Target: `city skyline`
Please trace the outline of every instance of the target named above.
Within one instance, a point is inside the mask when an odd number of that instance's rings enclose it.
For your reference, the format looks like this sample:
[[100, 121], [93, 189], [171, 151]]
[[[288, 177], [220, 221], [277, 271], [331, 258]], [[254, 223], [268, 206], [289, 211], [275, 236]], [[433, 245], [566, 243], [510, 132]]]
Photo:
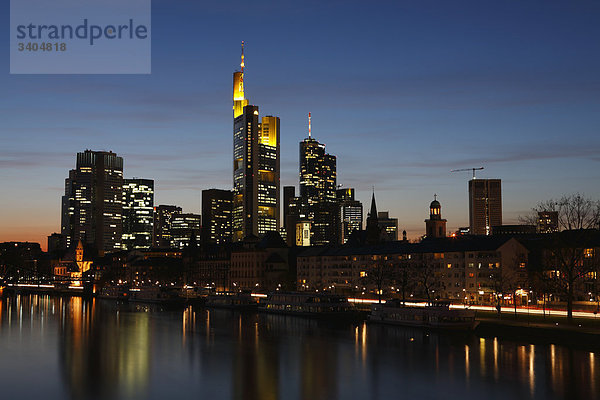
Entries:
[[[231, 72], [239, 63], [239, 41], [246, 41], [246, 88], [255, 104], [281, 118], [281, 186], [298, 186], [298, 143], [307, 136], [306, 112], [313, 112], [313, 133], [337, 158], [338, 183], [356, 190], [356, 198], [367, 207], [374, 184], [379, 209], [388, 210], [412, 239], [424, 234], [431, 198], [436, 192], [451, 230], [468, 225], [468, 174], [450, 174], [450, 169], [486, 166], [477, 177], [502, 179], [503, 222], [510, 225], [540, 201], [578, 191], [598, 199], [598, 152], [600, 141], [596, 133], [599, 125], [597, 75], [600, 59], [596, 38], [600, 32], [593, 19], [598, 6], [588, 4], [566, 10], [557, 5], [477, 5], [472, 1], [463, 15], [449, 5], [435, 4], [405, 6], [386, 4], [374, 11], [349, 2], [341, 17], [324, 26], [337, 10], [336, 6], [313, 4], [312, 10], [280, 6], [272, 10], [284, 20], [309, 14], [310, 33], [294, 23], [279, 39], [271, 35], [281, 22], [229, 34], [215, 26], [231, 11], [185, 4], [169, 13], [167, 3], [158, 1], [154, 31], [155, 57], [151, 76], [27, 76], [3, 75], [0, 81], [7, 94], [1, 101], [0, 135], [4, 144], [0, 152], [2, 195], [0, 241], [34, 241], [46, 245], [46, 236], [60, 230], [60, 197], [66, 172], [74, 167], [73, 156], [85, 149], [113, 151], [124, 159], [124, 176], [155, 179], [155, 204], [176, 204], [187, 213], [201, 213], [201, 190], [213, 188], [231, 189]], [[221, 33], [219, 41], [202, 43], [164, 31], [179, 17], [184, 31], [194, 28], [193, 16], [203, 16], [204, 30]], [[260, 4], [250, 14], [257, 19], [268, 6]], [[353, 23], [362, 23], [364, 31], [352, 32]], [[290, 38], [295, 31], [304, 33], [302, 40]], [[242, 19], [243, 8], [233, 14]]]

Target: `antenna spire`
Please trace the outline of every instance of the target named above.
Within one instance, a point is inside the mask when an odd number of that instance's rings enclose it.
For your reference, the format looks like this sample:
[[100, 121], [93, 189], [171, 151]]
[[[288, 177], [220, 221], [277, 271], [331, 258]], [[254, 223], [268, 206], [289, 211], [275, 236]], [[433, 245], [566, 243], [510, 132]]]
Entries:
[[309, 120], [308, 127], [308, 137], [311, 138], [311, 112], [309, 112], [308, 115], [308, 122]]
[[241, 69], [242, 74], [244, 71], [244, 65], [245, 67], [244, 60], [244, 41], [242, 41], [241, 44], [241, 65], [240, 63]]

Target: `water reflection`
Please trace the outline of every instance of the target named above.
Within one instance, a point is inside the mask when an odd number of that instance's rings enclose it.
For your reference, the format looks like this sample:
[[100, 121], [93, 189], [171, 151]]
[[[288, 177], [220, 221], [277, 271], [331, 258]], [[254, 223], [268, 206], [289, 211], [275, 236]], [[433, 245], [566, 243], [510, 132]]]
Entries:
[[130, 397], [144, 393], [149, 378], [151, 353], [150, 348], [151, 332], [148, 314], [143, 312], [137, 313], [122, 312], [115, 309], [103, 309], [107, 304], [98, 304], [96, 300], [86, 301], [78, 297], [59, 299], [59, 307], [62, 311], [59, 317], [60, 325], [60, 339], [59, 350], [64, 378], [73, 398], [103, 398]]
[[[599, 375], [596, 353], [557, 345], [521, 343], [496, 337], [484, 338], [461, 335], [441, 335], [413, 329], [341, 322], [337, 323], [292, 317], [191, 308], [171, 311], [139, 305], [117, 305], [112, 302], [44, 296], [17, 296], [0, 298], [0, 348], [7, 350], [0, 360], [3, 394], [28, 398], [119, 399], [207, 398], [237, 399], [340, 399], [437, 398], [451, 394], [467, 399], [512, 397], [526, 399], [597, 398]], [[38, 374], [31, 378], [30, 367], [40, 364], [52, 373]], [[37, 385], [24, 385], [28, 381]]]

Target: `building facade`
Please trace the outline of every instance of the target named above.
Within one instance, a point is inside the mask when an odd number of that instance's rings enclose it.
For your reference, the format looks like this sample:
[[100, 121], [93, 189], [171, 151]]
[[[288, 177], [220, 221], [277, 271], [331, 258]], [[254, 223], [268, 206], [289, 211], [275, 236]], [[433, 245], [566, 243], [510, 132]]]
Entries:
[[86, 150], [77, 154], [76, 169], [70, 171], [69, 176], [65, 181], [65, 194], [62, 198], [61, 234], [65, 236], [68, 248], [81, 240], [84, 244], [91, 244], [99, 255], [120, 250], [122, 245], [122, 215], [123, 159], [112, 152]]
[[125, 179], [123, 185], [123, 223], [122, 246], [123, 250], [142, 249], [148, 249], [152, 246], [153, 226], [154, 194], [154, 181], [149, 179], [132, 178], [134, 179]]
[[501, 179], [473, 179], [469, 181], [469, 207], [470, 229], [470, 234], [477, 235], [490, 235], [492, 226], [498, 226], [502, 225], [502, 210]]
[[202, 213], [203, 223], [201, 237], [202, 243], [224, 244], [232, 242], [232, 220], [233, 198], [233, 192], [229, 190], [214, 189], [202, 190]]
[[175, 216], [182, 213], [182, 208], [174, 205], [160, 205], [154, 208], [153, 238], [152, 243], [154, 248], [167, 248], [171, 247], [172, 239], [172, 223]]
[[344, 189], [338, 189], [336, 193], [338, 202], [340, 209], [339, 215], [340, 219], [340, 242], [343, 244], [347, 242], [353, 232], [362, 230], [363, 212], [363, 204], [359, 201], [355, 200], [355, 192], [354, 188], [348, 188]]
[[501, 285], [510, 279], [512, 285], [511, 290], [517, 287], [526, 288], [527, 276], [527, 248], [513, 238], [472, 237], [468, 238], [447, 238], [427, 240], [420, 243], [388, 242], [384, 245], [371, 245], [351, 247], [309, 248], [299, 253], [297, 263], [297, 290], [321, 291], [326, 290], [352, 294], [365, 293], [375, 293], [379, 288], [385, 296], [402, 297], [416, 299], [441, 299], [472, 304], [493, 304], [497, 299], [497, 295], [506, 292]]
[[178, 249], [183, 249], [189, 245], [192, 240], [197, 240], [200, 238], [201, 224], [201, 215], [189, 213], [179, 213], [173, 215], [171, 221], [171, 240], [170, 247]]

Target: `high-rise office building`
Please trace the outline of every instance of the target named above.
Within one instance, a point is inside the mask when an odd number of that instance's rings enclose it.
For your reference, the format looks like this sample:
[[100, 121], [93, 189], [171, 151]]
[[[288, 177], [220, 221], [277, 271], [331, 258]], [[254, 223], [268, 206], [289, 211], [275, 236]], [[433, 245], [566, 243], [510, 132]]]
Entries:
[[187, 213], [176, 213], [178, 214], [173, 214], [171, 222], [171, 242], [170, 247], [173, 248], [183, 249], [188, 245], [192, 237], [199, 239], [201, 227], [201, 216], [197, 214]]
[[112, 152], [86, 150], [77, 154], [76, 169], [70, 171], [65, 183], [65, 194], [62, 199], [62, 220], [61, 232], [66, 238], [67, 245], [71, 246], [80, 240], [85, 243], [94, 247], [100, 256], [121, 249], [122, 229], [122, 196], [123, 174], [123, 159]]
[[447, 220], [441, 218], [441, 205], [437, 199], [437, 195], [434, 195], [434, 200], [430, 204], [430, 219], [425, 220], [426, 228], [426, 238], [440, 238], [446, 236], [446, 226]]
[[167, 248], [171, 247], [172, 239], [172, 223], [175, 216], [182, 213], [182, 208], [174, 205], [160, 205], [154, 208], [153, 238], [152, 241], [153, 247], [160, 248]]
[[474, 235], [490, 235], [492, 226], [498, 226], [502, 225], [502, 210], [501, 179], [475, 179], [469, 180], [469, 205], [470, 233]]
[[203, 221], [201, 237], [203, 243], [209, 243], [220, 244], [232, 242], [232, 214], [233, 192], [229, 190], [214, 189], [202, 190], [202, 215]]
[[311, 112], [309, 114], [308, 137], [299, 143], [299, 161], [300, 195], [301, 202], [307, 210], [307, 215], [311, 229], [311, 243], [315, 245], [336, 244], [340, 242], [341, 226], [339, 206], [336, 195], [336, 157], [325, 152], [325, 145], [320, 143], [312, 137]]
[[249, 105], [244, 92], [244, 56], [242, 43], [242, 53], [241, 70], [234, 73], [233, 78], [233, 115], [234, 119], [233, 182], [234, 187], [232, 229], [234, 241], [239, 241], [248, 235], [263, 236], [266, 232], [279, 230], [280, 210], [280, 145], [279, 141], [280, 133], [280, 122], [278, 117], [267, 116], [260, 119], [258, 107], [253, 105]]
[[309, 113], [309, 136], [302, 141], [299, 147], [300, 171], [300, 196], [310, 204], [336, 201], [336, 157], [325, 152], [325, 145], [312, 138], [311, 129], [311, 113]]
[[295, 187], [293, 186], [284, 186], [283, 189], [283, 227], [287, 229], [287, 220], [289, 216], [290, 212], [290, 204], [295, 196]]
[[341, 233], [340, 238], [342, 244], [346, 243], [353, 232], [362, 230], [363, 212], [363, 207], [360, 201], [355, 200], [355, 190], [352, 188], [348, 188], [344, 189], [339, 189], [336, 191], [337, 199], [340, 209], [340, 223]]
[[152, 246], [153, 226], [154, 194], [154, 181], [149, 179], [132, 178], [134, 179], [125, 179], [123, 185], [123, 221], [122, 248], [127, 250], [138, 249], [148, 249]]

